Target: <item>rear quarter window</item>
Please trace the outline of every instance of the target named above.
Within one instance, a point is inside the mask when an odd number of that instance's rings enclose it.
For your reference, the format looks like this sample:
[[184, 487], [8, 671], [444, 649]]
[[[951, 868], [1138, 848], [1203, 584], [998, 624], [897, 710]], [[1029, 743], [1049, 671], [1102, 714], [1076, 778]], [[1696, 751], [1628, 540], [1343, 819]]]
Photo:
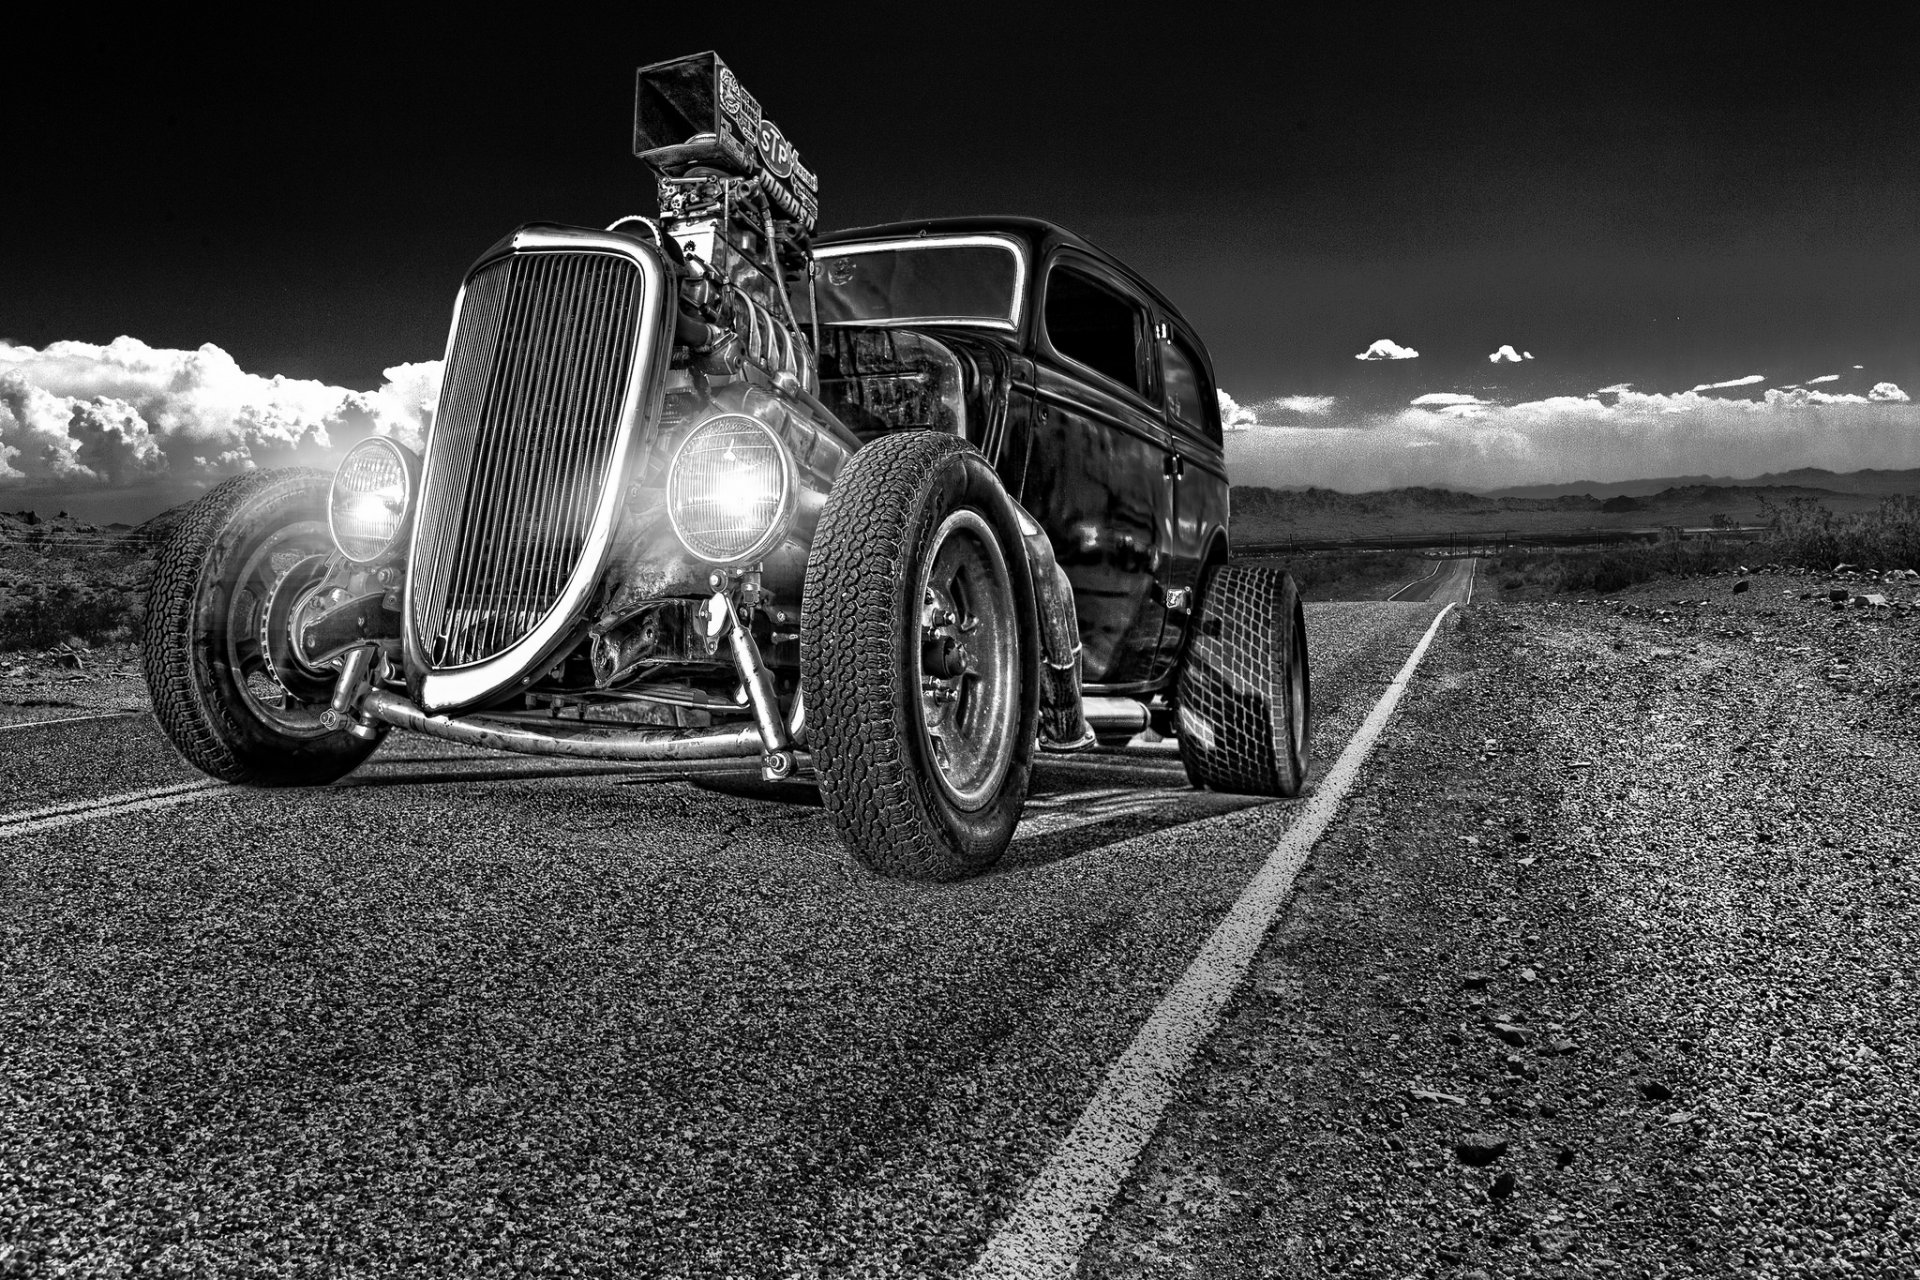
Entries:
[[1167, 410], [1172, 418], [1194, 432], [1216, 441], [1220, 440], [1217, 405], [1208, 405], [1212, 395], [1198, 358], [1177, 335], [1159, 344], [1160, 370]]

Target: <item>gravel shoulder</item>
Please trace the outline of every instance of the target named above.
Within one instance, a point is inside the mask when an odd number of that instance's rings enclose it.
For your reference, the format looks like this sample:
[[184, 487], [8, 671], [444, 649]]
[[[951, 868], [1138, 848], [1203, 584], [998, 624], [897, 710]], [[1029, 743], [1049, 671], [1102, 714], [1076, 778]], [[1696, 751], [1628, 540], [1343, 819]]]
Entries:
[[1285, 914], [1080, 1268], [1085, 1276], [1626, 1276], [1911, 1275], [1920, 1272], [1920, 1057], [1913, 957], [1920, 948], [1920, 852], [1916, 852], [1915, 610], [1833, 609], [1817, 579], [1759, 575], [1738, 595], [1730, 578], [1654, 583], [1603, 602], [1470, 606], [1444, 629], [1343, 815], [1316, 850]]

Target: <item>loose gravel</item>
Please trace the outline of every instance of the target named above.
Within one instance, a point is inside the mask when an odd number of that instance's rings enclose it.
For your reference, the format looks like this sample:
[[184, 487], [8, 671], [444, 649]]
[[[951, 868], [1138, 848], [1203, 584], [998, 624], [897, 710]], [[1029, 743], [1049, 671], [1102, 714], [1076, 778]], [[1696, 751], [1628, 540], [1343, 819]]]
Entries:
[[1920, 610], [1856, 606], [1827, 598], [1848, 584], [1763, 575], [1654, 583], [1607, 600], [1469, 608], [1431, 655], [1345, 817], [1319, 848], [1292, 906], [1080, 1271], [1085, 1276], [1910, 1276], [1920, 1272], [1920, 1052], [1913, 956], [1920, 952], [1920, 862], [1913, 803], [1920, 747], [1911, 716]]

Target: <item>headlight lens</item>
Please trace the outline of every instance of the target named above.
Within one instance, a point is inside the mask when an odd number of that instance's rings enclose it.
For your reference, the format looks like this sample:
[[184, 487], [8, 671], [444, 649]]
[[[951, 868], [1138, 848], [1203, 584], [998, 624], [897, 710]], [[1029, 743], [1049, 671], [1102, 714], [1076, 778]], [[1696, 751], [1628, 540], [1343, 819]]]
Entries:
[[766, 553], [785, 532], [793, 501], [792, 465], [788, 452], [771, 429], [751, 416], [724, 413], [707, 421], [692, 431], [676, 453], [668, 477], [668, 508], [676, 534], [689, 551], [704, 561], [726, 564], [748, 561]]
[[365, 564], [388, 554], [402, 538], [410, 513], [413, 485], [412, 455], [389, 438], [377, 436], [362, 440], [351, 449], [336, 472], [330, 494], [330, 526], [336, 546], [349, 560]]

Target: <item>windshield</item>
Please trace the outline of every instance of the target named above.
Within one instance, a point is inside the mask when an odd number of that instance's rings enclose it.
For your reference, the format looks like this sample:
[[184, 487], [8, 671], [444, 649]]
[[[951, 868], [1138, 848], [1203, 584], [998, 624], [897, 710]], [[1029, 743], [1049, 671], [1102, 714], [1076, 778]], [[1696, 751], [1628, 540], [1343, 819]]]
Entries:
[[[822, 324], [932, 323], [1017, 328], [1025, 285], [1025, 260], [1016, 242], [996, 236], [958, 236], [941, 238], [924, 237], [817, 249], [819, 272], [813, 283]], [[796, 309], [804, 314], [805, 298], [796, 298]]]

